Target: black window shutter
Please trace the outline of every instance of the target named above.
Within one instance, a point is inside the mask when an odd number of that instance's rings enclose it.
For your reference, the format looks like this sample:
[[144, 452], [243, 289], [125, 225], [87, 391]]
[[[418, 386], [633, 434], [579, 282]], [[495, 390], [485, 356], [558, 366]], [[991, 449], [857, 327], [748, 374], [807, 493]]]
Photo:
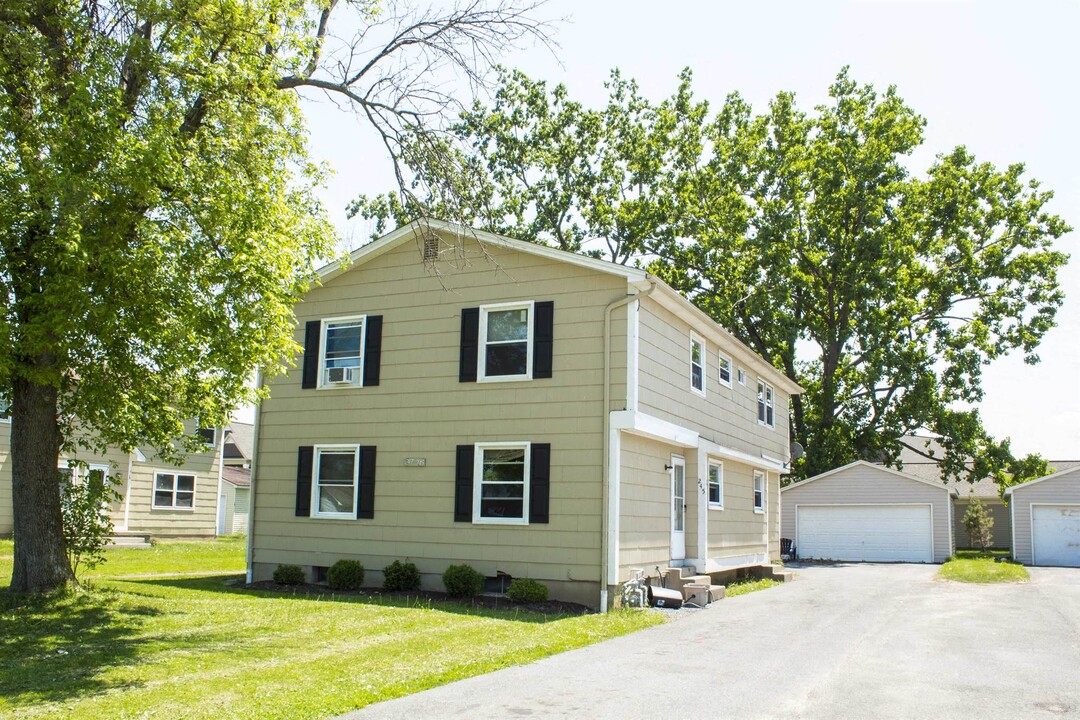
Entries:
[[461, 318], [460, 356], [459, 377], [459, 382], [476, 382], [477, 378], [478, 340], [479, 334], [479, 308], [463, 308]]
[[365, 335], [363, 386], [379, 386], [381, 357], [382, 315], [369, 315], [366, 320], [367, 324]]
[[315, 320], [306, 322], [305, 337], [305, 346], [302, 370], [302, 388], [309, 389], [316, 387], [319, 362], [319, 358], [321, 326], [321, 321]]
[[296, 497], [295, 515], [299, 517], [310, 517], [313, 465], [313, 446], [299, 446], [298, 451]]
[[552, 378], [553, 332], [553, 301], [535, 302], [535, 321], [533, 359], [533, 378]]
[[533, 443], [531, 447], [530, 478], [530, 496], [529, 523], [549, 523], [550, 456], [551, 446], [546, 443]]
[[473, 445], [457, 445], [457, 453], [454, 521], [459, 522], [472, 522], [473, 491], [473, 470], [475, 449]]
[[356, 516], [359, 519], [372, 519], [374, 515], [376, 452], [376, 446], [361, 446], [360, 451], [360, 462]]

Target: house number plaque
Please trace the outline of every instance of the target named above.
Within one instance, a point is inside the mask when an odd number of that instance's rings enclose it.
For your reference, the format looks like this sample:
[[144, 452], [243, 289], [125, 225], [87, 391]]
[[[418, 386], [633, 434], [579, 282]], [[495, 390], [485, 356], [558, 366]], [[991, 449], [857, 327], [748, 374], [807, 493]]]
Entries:
[[426, 458], [419, 458], [407, 457], [404, 461], [405, 466], [423, 467], [426, 466]]

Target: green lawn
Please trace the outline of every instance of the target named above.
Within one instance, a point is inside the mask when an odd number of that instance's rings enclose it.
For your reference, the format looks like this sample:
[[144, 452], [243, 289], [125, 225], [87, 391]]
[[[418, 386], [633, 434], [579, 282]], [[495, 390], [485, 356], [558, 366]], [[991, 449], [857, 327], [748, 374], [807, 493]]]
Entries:
[[997, 557], [1008, 557], [1008, 551], [991, 551], [985, 553], [971, 550], [967, 551], [957, 551], [955, 557], [945, 562], [937, 574], [939, 578], [960, 582], [977, 583], [1022, 582], [1029, 578], [1028, 571], [1021, 565], [1009, 562], [996, 562]]
[[[305, 597], [240, 589], [241, 575], [147, 577], [154, 573], [235, 572], [243, 567], [243, 542], [231, 539], [215, 543], [161, 543], [151, 550], [109, 550], [107, 563], [93, 570], [92, 590], [17, 606], [15, 597], [0, 589], [0, 716], [105, 718], [128, 717], [181, 717], [320, 718], [510, 665], [523, 663], [662, 622], [657, 613], [625, 612], [580, 616], [544, 616], [525, 612], [469, 610], [457, 605], [380, 601], [354, 596]], [[0, 542], [0, 584], [8, 584], [11, 567], [11, 542]]]

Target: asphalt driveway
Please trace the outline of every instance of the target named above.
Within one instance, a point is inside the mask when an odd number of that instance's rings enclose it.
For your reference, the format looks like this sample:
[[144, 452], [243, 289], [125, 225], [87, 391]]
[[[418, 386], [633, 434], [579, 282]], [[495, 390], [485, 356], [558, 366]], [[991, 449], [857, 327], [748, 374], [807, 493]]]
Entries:
[[1080, 717], [1080, 569], [1031, 568], [1031, 583], [979, 586], [933, 580], [937, 565], [840, 565], [797, 568], [798, 580], [783, 586], [722, 601], [703, 610], [684, 613], [671, 623], [615, 640], [365, 708], [348, 718], [667, 718], [975, 718], [979, 720]]

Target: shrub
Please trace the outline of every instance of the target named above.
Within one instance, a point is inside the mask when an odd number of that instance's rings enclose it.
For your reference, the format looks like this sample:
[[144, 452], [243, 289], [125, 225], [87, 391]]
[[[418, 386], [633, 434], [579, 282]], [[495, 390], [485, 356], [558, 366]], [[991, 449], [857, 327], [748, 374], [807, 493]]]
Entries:
[[299, 566], [291, 564], [279, 564], [273, 573], [273, 578], [274, 582], [280, 585], [299, 585], [305, 582], [304, 572]]
[[973, 547], [978, 547], [985, 552], [993, 543], [992, 531], [994, 520], [982, 502], [978, 497], [972, 496], [967, 510], [962, 519], [963, 524]]
[[329, 588], [337, 590], [357, 590], [362, 586], [365, 572], [362, 564], [355, 560], [341, 559], [334, 563], [327, 572], [327, 581]]
[[114, 528], [110, 516], [102, 510], [122, 498], [117, 489], [120, 483], [119, 476], [97, 469], [91, 469], [84, 461], [68, 461], [68, 470], [60, 475], [62, 523], [66, 550], [73, 574], [77, 574], [81, 567], [92, 568], [104, 561], [104, 549]]
[[452, 565], [443, 573], [443, 582], [448, 594], [454, 597], [474, 597], [480, 594], [483, 590], [485, 579], [483, 575], [467, 564]]
[[535, 580], [528, 578], [515, 578], [511, 582], [506, 594], [511, 601], [515, 603], [533, 603], [546, 601], [548, 597], [548, 588], [544, 585]]
[[414, 563], [396, 560], [383, 569], [384, 578], [383, 589], [387, 591], [413, 591], [419, 589], [421, 581], [419, 570]]

